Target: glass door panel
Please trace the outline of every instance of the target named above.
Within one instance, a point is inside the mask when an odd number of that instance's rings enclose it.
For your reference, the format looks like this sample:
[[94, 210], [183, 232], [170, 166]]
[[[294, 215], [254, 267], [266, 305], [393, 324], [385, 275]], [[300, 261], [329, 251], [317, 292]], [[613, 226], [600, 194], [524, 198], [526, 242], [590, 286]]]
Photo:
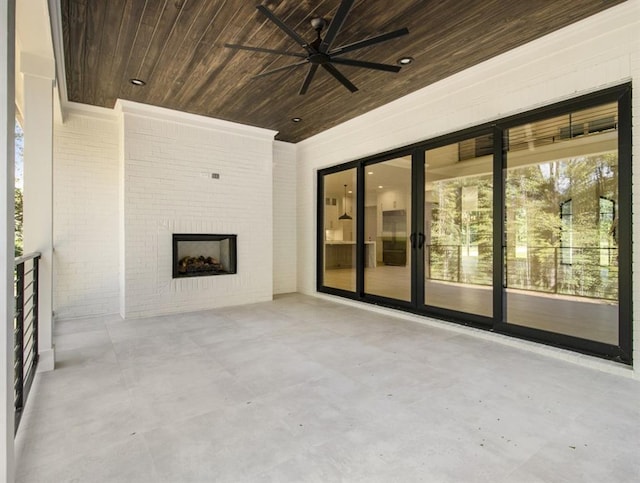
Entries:
[[355, 207], [357, 178], [356, 168], [330, 174], [324, 176], [324, 240], [323, 244], [324, 252], [324, 259], [323, 286], [356, 292], [356, 211]]
[[411, 231], [411, 170], [412, 164], [410, 155], [382, 162], [365, 166], [365, 212], [364, 228], [365, 258], [364, 289], [365, 293], [411, 302], [411, 246], [409, 238]]
[[505, 273], [506, 321], [512, 324], [540, 329], [610, 344], [618, 345], [618, 242], [617, 238], [618, 184], [618, 124], [617, 102], [511, 128], [506, 132], [507, 166], [505, 177]]
[[425, 212], [424, 227], [425, 238], [424, 251], [425, 277], [424, 295], [425, 305], [491, 317], [493, 310], [493, 135], [487, 135], [428, 150], [425, 154]]

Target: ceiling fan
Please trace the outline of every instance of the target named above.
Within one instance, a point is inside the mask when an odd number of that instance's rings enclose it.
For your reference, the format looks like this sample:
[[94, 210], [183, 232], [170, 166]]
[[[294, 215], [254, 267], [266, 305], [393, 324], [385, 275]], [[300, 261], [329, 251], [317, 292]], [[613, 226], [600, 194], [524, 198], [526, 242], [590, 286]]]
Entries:
[[226, 48], [238, 49], [293, 57], [302, 59], [295, 63], [257, 74], [253, 78], [259, 78], [289, 69], [311, 64], [299, 92], [300, 96], [307, 92], [319, 66], [323, 68], [351, 92], [357, 92], [357, 87], [352, 83], [338, 70], [334, 64], [351, 66], [396, 73], [400, 71], [400, 66], [370, 62], [341, 57], [347, 53], [408, 34], [409, 30], [404, 28], [345, 45], [335, 48], [331, 48], [353, 5], [354, 0], [342, 0], [339, 6], [335, 16], [328, 26], [327, 34], [322, 38], [321, 33], [327, 25], [327, 21], [319, 17], [311, 19], [311, 25], [316, 30], [317, 38], [311, 42], [307, 42], [270, 10], [261, 4], [255, 7], [306, 51], [304, 54], [278, 50], [234, 44], [225, 44]]

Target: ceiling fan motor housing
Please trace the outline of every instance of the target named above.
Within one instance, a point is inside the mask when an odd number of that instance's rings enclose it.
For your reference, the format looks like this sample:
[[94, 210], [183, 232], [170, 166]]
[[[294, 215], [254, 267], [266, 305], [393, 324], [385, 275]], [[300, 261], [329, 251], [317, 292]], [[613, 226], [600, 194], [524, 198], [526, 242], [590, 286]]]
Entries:
[[309, 55], [308, 59], [310, 63], [320, 65], [329, 63], [331, 60], [329, 56], [329, 55], [321, 53], [316, 53]]

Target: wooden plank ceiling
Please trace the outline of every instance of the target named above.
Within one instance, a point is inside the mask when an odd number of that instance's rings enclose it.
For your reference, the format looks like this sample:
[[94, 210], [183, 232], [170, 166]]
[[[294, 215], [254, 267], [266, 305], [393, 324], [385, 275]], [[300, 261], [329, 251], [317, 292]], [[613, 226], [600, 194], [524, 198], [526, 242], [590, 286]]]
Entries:
[[[416, 60], [396, 74], [340, 65], [339, 70], [360, 89], [353, 94], [320, 68], [307, 94], [302, 96], [298, 93], [308, 67], [302, 66], [257, 79], [250, 78], [263, 71], [293, 63], [296, 58], [224, 48], [226, 42], [304, 53], [302, 49], [255, 8], [259, 1], [235, 0], [61, 0], [67, 92], [70, 101], [112, 108], [117, 98], [125, 99], [276, 130], [280, 140], [297, 142], [499, 54], [620, 3], [625, 0], [520, 1], [504, 0], [357, 0], [335, 42], [335, 47], [405, 27], [409, 29], [409, 35], [350, 53], [344, 57], [394, 65], [400, 57], [411, 56]], [[313, 40], [316, 34], [308, 21], [319, 15], [330, 21], [339, 4], [339, 0], [267, 0], [262, 2], [305, 39]], [[142, 88], [129, 84], [132, 77], [147, 82]], [[302, 122], [292, 123], [294, 117], [302, 117]]]

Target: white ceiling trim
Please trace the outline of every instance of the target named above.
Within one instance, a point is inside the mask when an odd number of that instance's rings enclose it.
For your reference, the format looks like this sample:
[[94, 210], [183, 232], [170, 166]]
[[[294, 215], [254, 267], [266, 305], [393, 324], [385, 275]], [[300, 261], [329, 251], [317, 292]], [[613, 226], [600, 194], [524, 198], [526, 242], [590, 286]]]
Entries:
[[252, 137], [257, 138], [273, 140], [278, 131], [271, 130], [204, 116], [174, 110], [126, 100], [118, 99], [114, 108], [118, 112], [146, 117], [163, 121], [171, 121], [196, 127], [226, 132], [232, 134]]

